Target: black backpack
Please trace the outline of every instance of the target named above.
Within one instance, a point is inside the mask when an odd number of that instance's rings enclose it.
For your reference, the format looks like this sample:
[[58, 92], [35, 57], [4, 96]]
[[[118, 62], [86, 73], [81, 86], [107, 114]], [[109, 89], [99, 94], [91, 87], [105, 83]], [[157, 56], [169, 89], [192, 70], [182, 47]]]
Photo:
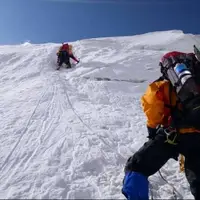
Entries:
[[164, 78], [170, 81], [172, 90], [176, 92], [178, 98], [178, 102], [181, 104], [182, 108], [181, 115], [180, 119], [180, 113], [178, 114], [179, 118], [178, 117], [179, 121], [178, 125], [186, 127], [194, 127], [200, 129], [200, 51], [194, 45], [194, 53], [188, 53], [190, 54], [179, 52], [171, 52], [165, 55], [162, 59], [160, 63], [162, 73]]

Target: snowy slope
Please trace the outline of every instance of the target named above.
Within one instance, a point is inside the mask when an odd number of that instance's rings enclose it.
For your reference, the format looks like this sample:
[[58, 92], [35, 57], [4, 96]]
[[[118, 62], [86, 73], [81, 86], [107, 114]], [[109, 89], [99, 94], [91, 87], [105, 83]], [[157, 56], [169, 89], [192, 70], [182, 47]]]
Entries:
[[[145, 118], [140, 106], [140, 98], [149, 83], [159, 76], [158, 62], [162, 55], [170, 50], [183, 50], [188, 52], [192, 50], [192, 45], [200, 41], [200, 36], [186, 35], [179, 31], [167, 31], [150, 33], [131, 37], [103, 38], [78, 41], [73, 43], [75, 53], [82, 61], [75, 68], [67, 70], [63, 68], [59, 71], [55, 71], [56, 54], [59, 44], [52, 44], [34, 45], [27, 43], [16, 46], [0, 46], [0, 148], [0, 198], [63, 198], [67, 199], [82, 198], [111, 198], [115, 199], [124, 198], [120, 193], [123, 176], [123, 168], [127, 158], [135, 152], [146, 140]], [[189, 187], [184, 175], [179, 172], [178, 162], [171, 160], [161, 170], [163, 175], [186, 198], [193, 198], [189, 191]], [[154, 198], [172, 198], [172, 188], [162, 180], [158, 173], [150, 178]]]

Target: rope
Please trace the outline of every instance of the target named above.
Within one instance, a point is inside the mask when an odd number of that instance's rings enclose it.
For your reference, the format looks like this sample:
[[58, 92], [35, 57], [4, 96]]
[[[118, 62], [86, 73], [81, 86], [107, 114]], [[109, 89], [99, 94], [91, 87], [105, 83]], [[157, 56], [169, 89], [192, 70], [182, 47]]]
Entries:
[[178, 195], [180, 198], [181, 199], [183, 199], [183, 197], [179, 192], [174, 186], [174, 185], [168, 182], [163, 176], [160, 170], [158, 172], [160, 176], [166, 183], [167, 184], [172, 188], [172, 192], [173, 192], [174, 199], [178, 199]]
[[153, 188], [151, 183], [149, 181], [149, 186], [150, 190], [149, 188], [151, 199], [152, 200], [154, 200], [154, 197], [152, 189]]
[[38, 101], [33, 111], [32, 111], [27, 123], [24, 128], [18, 140], [14, 145], [10, 152], [6, 158], [3, 162], [2, 166], [0, 167], [0, 171], [2, 171], [5, 166], [13, 153], [16, 148], [19, 144], [23, 137], [27, 131], [33, 117], [36, 112], [37, 109], [41, 102], [41, 101], [46, 93], [47, 92], [43, 92]]

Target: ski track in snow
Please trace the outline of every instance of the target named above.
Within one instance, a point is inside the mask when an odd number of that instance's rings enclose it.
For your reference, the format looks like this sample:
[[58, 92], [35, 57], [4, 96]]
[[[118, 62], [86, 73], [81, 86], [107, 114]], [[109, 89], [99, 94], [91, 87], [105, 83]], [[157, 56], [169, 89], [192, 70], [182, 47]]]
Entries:
[[[184, 34], [179, 31], [171, 31], [167, 32], [158, 32], [131, 37], [103, 38], [78, 41], [73, 43], [75, 54], [81, 58], [81, 63], [68, 70], [63, 68], [58, 71], [55, 70], [56, 55], [58, 44], [33, 45], [28, 43], [16, 46], [0, 46], [0, 115], [2, 120], [0, 138], [1, 145], [0, 150], [0, 198], [77, 199], [108, 198], [117, 199], [124, 198], [121, 193], [121, 188], [123, 176], [123, 169], [126, 161], [146, 140], [145, 118], [140, 106], [140, 98], [149, 83], [159, 76], [158, 61], [163, 54], [170, 50], [181, 50], [190, 51], [194, 42], [193, 36]], [[179, 172], [178, 162], [171, 160], [161, 169], [163, 176], [186, 198], [193, 198], [189, 191], [189, 187], [184, 175]], [[149, 178], [154, 198], [164, 198], [173, 199], [172, 188], [163, 181], [157, 173]], [[199, 40], [197, 35], [195, 40]]]

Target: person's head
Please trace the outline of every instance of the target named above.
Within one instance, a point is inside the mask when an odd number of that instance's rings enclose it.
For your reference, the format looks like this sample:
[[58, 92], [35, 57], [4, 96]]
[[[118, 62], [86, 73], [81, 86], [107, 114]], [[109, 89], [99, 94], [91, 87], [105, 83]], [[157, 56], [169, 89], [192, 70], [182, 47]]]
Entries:
[[198, 71], [200, 71], [200, 67], [199, 69], [200, 63], [196, 57], [194, 53], [186, 53], [173, 51], [166, 54], [162, 57], [159, 63], [160, 69], [161, 72], [164, 77], [167, 78], [166, 75], [167, 72], [169, 68], [173, 68], [175, 67], [177, 63], [184, 63], [187, 67], [192, 73], [196, 71], [196, 70], [198, 66]]
[[66, 42], [62, 42], [62, 45], [70, 45]]

